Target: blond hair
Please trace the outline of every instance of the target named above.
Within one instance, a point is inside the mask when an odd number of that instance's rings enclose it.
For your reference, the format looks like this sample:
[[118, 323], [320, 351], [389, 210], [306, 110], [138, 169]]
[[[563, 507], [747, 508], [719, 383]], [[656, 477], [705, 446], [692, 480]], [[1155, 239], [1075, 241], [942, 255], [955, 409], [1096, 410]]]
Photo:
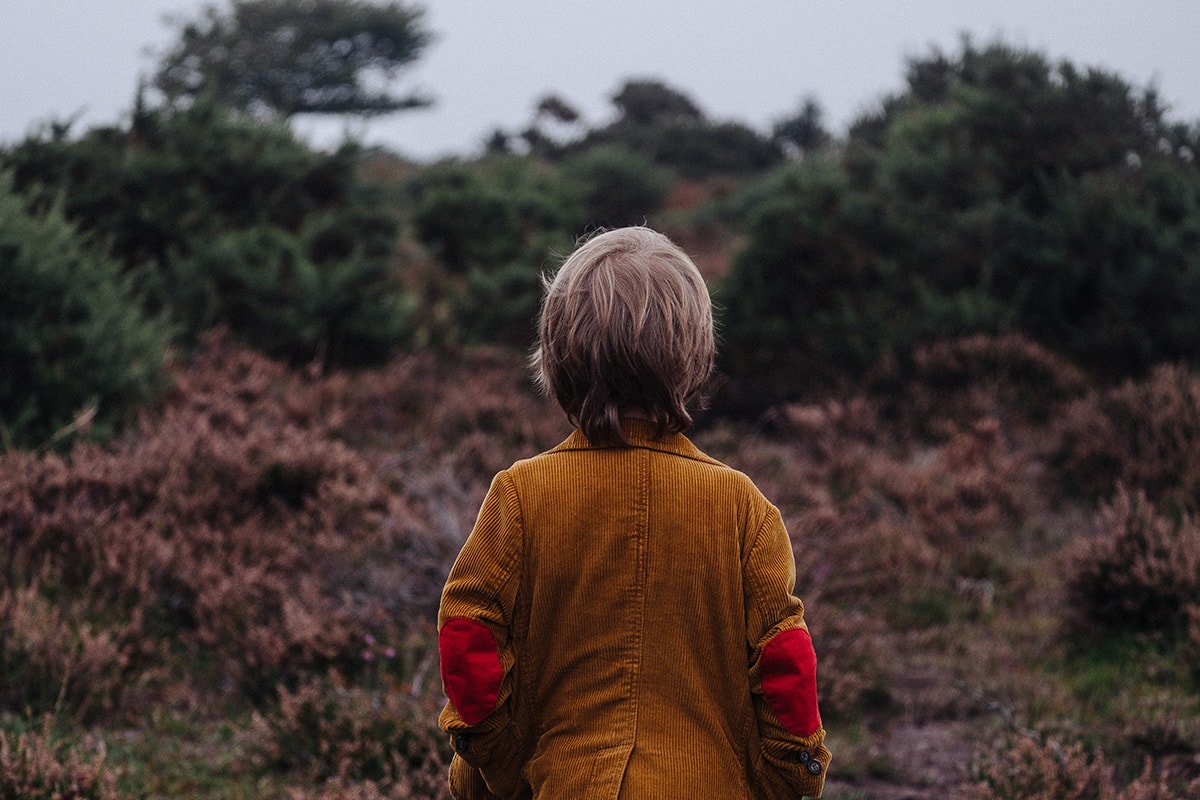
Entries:
[[538, 343], [531, 359], [536, 381], [546, 393], [554, 397], [572, 422], [594, 443], [627, 442], [619, 421], [622, 414], [645, 415], [656, 422], [658, 435], [686, 430], [693, 422], [686, 406], [700, 397], [701, 388], [712, 371], [715, 351], [712, 306], [704, 279], [690, 258], [664, 235], [645, 227], [627, 227], [600, 233], [584, 241], [546, 284], [538, 325]]

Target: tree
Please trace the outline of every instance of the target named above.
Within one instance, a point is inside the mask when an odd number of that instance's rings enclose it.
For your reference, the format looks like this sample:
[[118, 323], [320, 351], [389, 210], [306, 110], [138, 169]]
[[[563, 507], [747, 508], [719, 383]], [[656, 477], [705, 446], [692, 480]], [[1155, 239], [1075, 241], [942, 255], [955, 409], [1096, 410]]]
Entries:
[[782, 151], [773, 141], [740, 123], [711, 121], [687, 95], [660, 82], [651, 80], [629, 80], [610, 98], [618, 113], [617, 118], [607, 126], [590, 131], [579, 143], [561, 149], [567, 154], [595, 147], [613, 147], [647, 157], [655, 164], [671, 168], [681, 176], [698, 179], [714, 175], [733, 175], [760, 172], [782, 160]]
[[427, 105], [432, 101], [417, 94], [395, 95], [386, 86], [400, 69], [417, 59], [431, 39], [422, 22], [423, 11], [394, 2], [379, 6], [365, 0], [233, 0], [228, 11], [207, 5], [200, 19], [179, 23], [179, 42], [162, 56], [152, 83], [173, 104], [205, 100], [257, 115], [277, 114], [285, 118], [301, 113], [377, 115]]
[[1195, 360], [1200, 341], [1200, 176], [1194, 160], [1197, 144], [1194, 129], [1167, 121], [1153, 91], [1139, 92], [1119, 77], [997, 44], [978, 49], [967, 42], [957, 57], [936, 53], [908, 64], [907, 87], [855, 122], [841, 147], [789, 164], [743, 195], [740, 208], [748, 240], [719, 289], [726, 312], [725, 368], [766, 388], [751, 399], [759, 403], [802, 395], [806, 384], [835, 372], [857, 378], [887, 356], [904, 359], [914, 348], [942, 338], [1017, 332], [1104, 379], [1137, 376], [1159, 361]]
[[670, 119], [703, 120], [704, 115], [691, 99], [684, 94], [658, 81], [650, 80], [631, 80], [626, 82], [612, 98], [613, 103], [619, 111], [623, 120], [631, 124], [642, 126], [654, 125]]

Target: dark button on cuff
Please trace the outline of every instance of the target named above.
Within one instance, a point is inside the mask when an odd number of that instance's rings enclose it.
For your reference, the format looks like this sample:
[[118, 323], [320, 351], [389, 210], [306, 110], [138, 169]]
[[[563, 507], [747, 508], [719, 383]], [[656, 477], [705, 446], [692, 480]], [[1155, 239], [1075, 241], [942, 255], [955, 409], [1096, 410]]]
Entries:
[[811, 756], [809, 752], [805, 750], [800, 750], [802, 751], [797, 751], [794, 755], [795, 760], [800, 763], [805, 764], [809, 763], [811, 759]]
[[809, 773], [815, 776], [820, 774], [823, 768], [820, 762], [816, 759], [812, 759], [807, 762], [807, 769]]
[[465, 734], [455, 734], [452, 738], [452, 745], [455, 752], [462, 754], [466, 753], [469, 748], [470, 738]]

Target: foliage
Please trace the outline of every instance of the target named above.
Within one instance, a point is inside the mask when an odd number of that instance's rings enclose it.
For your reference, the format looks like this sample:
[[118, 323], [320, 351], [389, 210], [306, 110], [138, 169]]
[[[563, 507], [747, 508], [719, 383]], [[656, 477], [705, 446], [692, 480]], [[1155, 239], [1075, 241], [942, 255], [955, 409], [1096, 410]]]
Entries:
[[826, 128], [824, 122], [824, 113], [818, 101], [812, 97], [807, 97], [795, 114], [779, 121], [772, 127], [775, 140], [803, 155], [814, 153], [831, 145], [834, 137]]
[[[433, 731], [438, 691], [431, 629], [443, 579], [495, 471], [560, 441], [568, 429], [560, 413], [532, 387], [520, 352], [495, 349], [420, 351], [397, 356], [380, 369], [353, 372], [296, 370], [214, 336], [177, 368], [174, 392], [108, 451], [78, 443], [68, 456], [12, 452], [0, 460], [0, 564], [7, 580], [0, 606], [4, 707], [17, 713], [51, 711], [63, 727], [101, 730], [135, 794], [226, 797], [235, 785], [264, 797], [440, 797], [447, 742]], [[1061, 365], [1025, 342], [969, 340], [936, 348], [904, 379], [931, 385], [898, 387], [943, 421], [930, 439], [892, 421], [879, 397], [851, 395], [781, 406], [754, 424], [710, 418], [693, 434], [700, 447], [750, 475], [780, 509], [796, 546], [797, 582], [819, 649], [822, 710], [846, 766], [832, 775], [831, 793], [865, 790], [881, 781], [951, 793], [973, 751], [989, 752], [995, 737], [980, 693], [1010, 695], [1013, 705], [1052, 720], [1065, 740], [1120, 741], [1121, 769], [1152, 757], [1150, 780], [1186, 786], [1195, 742], [1187, 728], [1142, 708], [1151, 688], [1160, 708], [1179, 707], [1188, 685], [1161, 682], [1163, 672], [1111, 667], [1113, 689], [1088, 705], [1061, 697], [1066, 679], [1045, 666], [1061, 648], [1080, 646], [1085, 627], [1063, 625], [1069, 576], [1059, 568], [1075, 542], [1104, 541], [1090, 515], [1073, 516], [1048, 473], [1040, 440], [1058, 423], [1064, 407], [1008, 387], [970, 391], [976, 371], [1057, 389]], [[947, 728], [955, 738], [929, 751], [947, 764], [936, 782], [925, 783], [904, 748], [930, 747]], [[1055, 767], [1035, 759], [1008, 779], [1032, 787], [1060, 779]], [[1150, 596], [1161, 583], [1125, 587], [1124, 596]], [[1142, 575], [1100, 558], [1110, 577]], [[162, 752], [175, 753], [180, 766], [161, 770]], [[1062, 780], [1084, 780], [1073, 766]], [[129, 747], [132, 736], [157, 743]]]
[[581, 197], [580, 203], [583, 208], [583, 230], [591, 230], [645, 224], [655, 211], [659, 210], [672, 184], [672, 174], [640, 154], [612, 146], [595, 146], [563, 161], [563, 178]]
[[305, 681], [294, 691], [280, 687], [278, 704], [269, 715], [257, 718], [255, 727], [262, 758], [272, 769], [301, 772], [317, 783], [335, 780], [339, 782], [368, 781], [385, 788], [404, 784], [419, 797], [436, 797], [449, 761], [448, 742], [436, 725], [438, 707], [433, 702], [414, 696], [402, 686], [386, 686], [376, 689], [348, 684], [335, 674], [324, 680]]
[[1123, 787], [1119, 785], [1113, 769], [1102, 753], [1090, 758], [1080, 745], [1062, 746], [1052, 742], [1041, 742], [1028, 737], [1017, 739], [984, 760], [978, 768], [979, 781], [964, 789], [959, 796], [964, 800], [999, 800], [1018, 797], [1034, 800], [1066, 800], [1070, 798], [1089, 798], [1096, 800], [1178, 800], [1195, 796], [1192, 790], [1185, 795], [1174, 792], [1162, 778], [1156, 778], [1147, 771]]
[[555, 170], [515, 156], [496, 156], [475, 164], [445, 163], [424, 171], [407, 185], [417, 239], [444, 270], [435, 271], [423, 288], [423, 304], [428, 316], [445, 307], [454, 325], [431, 319], [427, 328], [437, 331], [443, 341], [477, 343], [491, 342], [524, 347], [532, 341], [534, 320], [541, 295], [541, 275], [558, 254], [568, 251], [583, 218], [575, 191]]
[[[750, 186], [737, 201], [746, 244], [735, 256], [729, 272], [713, 288], [714, 299], [721, 308], [725, 337], [720, 355], [722, 371], [735, 379], [722, 401], [722, 408], [759, 410], [785, 399], [799, 399], [824, 390], [824, 382], [840, 374], [862, 372], [878, 360], [879, 328], [895, 317], [885, 298], [873, 290], [876, 283], [854, 225], [866, 229], [865, 207], [848, 192], [846, 177], [834, 161], [816, 158], [783, 167]], [[743, 399], [736, 395], [741, 377], [755, 376], [753, 396]]]
[[0, 729], [0, 800], [117, 800], [120, 796], [117, 787], [117, 774], [106, 762], [104, 746], [100, 744], [94, 753], [86, 755], [55, 739], [48, 718], [40, 729], [11, 734]]
[[618, 117], [606, 126], [588, 131], [581, 139], [562, 148], [565, 154], [605, 146], [618, 148], [636, 153], [684, 177], [699, 178], [714, 175], [747, 175], [781, 162], [783, 153], [774, 142], [740, 123], [730, 121], [718, 122], [709, 120], [695, 103], [683, 93], [656, 80], [628, 80], [611, 98]]
[[637, 126], [646, 126], [678, 120], [702, 120], [704, 115], [694, 101], [681, 92], [655, 80], [641, 80], [633, 79], [625, 82], [612, 97], [612, 102], [625, 122]]
[[417, 95], [395, 95], [383, 87], [397, 72], [417, 59], [431, 39], [419, 9], [394, 2], [382, 5], [364, 0], [233, 0], [228, 10], [206, 5], [201, 19], [177, 22], [179, 41], [161, 57], [153, 82], [171, 104], [207, 102], [257, 115], [272, 113], [287, 117], [300, 113], [379, 114], [428, 105], [431, 100]]
[[129, 279], [121, 276], [115, 264], [91, 249], [55, 206], [35, 216], [27, 212], [22, 198], [13, 192], [8, 175], [0, 176], [0, 442], [5, 448], [38, 446], [74, 433], [110, 434], [129, 418], [138, 405], [151, 399], [163, 384], [169, 328], [141, 312]]
[[447, 172], [443, 177], [423, 181], [414, 220], [418, 237], [450, 273], [464, 274], [471, 266], [489, 265], [509, 260], [516, 256], [521, 244], [518, 210], [507, 194], [499, 187], [491, 185], [469, 170]]
[[1195, 510], [1200, 494], [1200, 452], [1195, 444], [1200, 440], [1200, 374], [1182, 365], [1162, 364], [1141, 380], [1128, 379], [1118, 386], [1092, 390], [1069, 405], [1057, 422], [1052, 458], [1065, 490], [1105, 498], [1120, 484], [1130, 490], [1144, 492], [1151, 501], [1164, 507]]
[[190, 345], [214, 325], [223, 324], [265, 352], [303, 362], [316, 360], [336, 364], [377, 363], [408, 337], [412, 308], [392, 266], [398, 224], [379, 187], [360, 177], [360, 153], [350, 144], [328, 154], [307, 148], [282, 126], [235, 118], [213, 107], [198, 105], [182, 111], [142, 111], [127, 130], [95, 129], [76, 141], [61, 137], [27, 139], [0, 158], [12, 167], [16, 187], [42, 207], [60, 198], [64, 214], [98, 246], [104, 246], [139, 292], [150, 314], [166, 313]]
[[565, 159], [562, 165], [563, 179], [579, 193], [583, 214], [582, 231], [644, 224], [660, 209], [673, 181], [670, 171], [656, 165], [650, 158], [635, 152], [612, 146], [597, 146]]
[[[252, 694], [308, 665], [335, 663], [349, 654], [357, 602], [346, 595], [345, 573], [387, 503], [361, 461], [334, 441], [303, 430], [275, 396], [279, 368], [258, 357], [227, 350], [210, 353], [189, 379], [178, 379], [175, 391], [189, 399], [172, 405], [134, 441], [106, 451], [92, 445], [77, 444], [67, 461], [51, 457], [34, 462], [11, 455], [0, 490], [0, 526], [8, 532], [3, 567], [11, 582], [5, 591], [14, 628], [0, 655], [6, 671], [27, 662], [32, 682], [60, 674], [63, 687], [93, 693], [156, 667], [176, 647], [207, 663], [214, 674]], [[1, 700], [12, 711], [33, 703], [39, 695], [7, 683]], [[41, 599], [86, 597], [77, 614], [41, 605]], [[47, 712], [64, 697], [42, 696]], [[64, 710], [82, 716], [89, 708], [79, 704]], [[95, 703], [91, 694], [81, 694], [78, 702]], [[116, 658], [91, 657], [92, 651]]]
[[940, 438], [984, 419], [1002, 419], [1011, 428], [1038, 428], [1059, 417], [1070, 403], [1085, 396], [1090, 385], [1084, 373], [1071, 363], [1017, 333], [994, 336], [980, 335], [937, 341], [916, 347], [907, 357], [885, 360], [868, 375], [865, 388], [882, 405], [882, 413], [900, 429], [923, 438]]
[[770, 373], [783, 397], [803, 395], [816, 365], [827, 364], [855, 376], [888, 354], [901, 354], [930, 339], [984, 333], [1016, 332], [1108, 379], [1140, 374], [1159, 361], [1194, 357], [1200, 296], [1200, 173], [1194, 131], [1168, 121], [1153, 92], [1138, 93], [1113, 74], [1050, 63], [1040, 55], [995, 45], [977, 49], [967, 41], [954, 59], [938, 53], [909, 63], [906, 90], [856, 122], [836, 157], [820, 155], [789, 164], [749, 189], [741, 204], [748, 240], [723, 288], [731, 335], [728, 364], [737, 375], [753, 375], [771, 352], [782, 367]]
[[1077, 624], [1115, 630], [1184, 634], [1191, 616], [1200, 611], [1200, 527], [1188, 515], [1174, 520], [1158, 511], [1143, 493], [1120, 488], [1110, 504], [1103, 508], [1097, 521], [1098, 532], [1095, 538], [1081, 542], [1071, 560], [1067, 576], [1068, 591]]

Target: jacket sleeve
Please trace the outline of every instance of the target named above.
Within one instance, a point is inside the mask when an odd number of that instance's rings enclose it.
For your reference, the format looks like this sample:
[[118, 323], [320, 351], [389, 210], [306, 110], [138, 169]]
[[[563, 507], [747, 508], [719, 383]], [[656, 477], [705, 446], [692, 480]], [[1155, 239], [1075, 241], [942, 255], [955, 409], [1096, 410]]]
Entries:
[[757, 718], [761, 752], [757, 777], [763, 798], [821, 797], [831, 754], [824, 744], [825, 734], [818, 706], [816, 678], [816, 655], [805, 619], [803, 603], [794, 595], [795, 565], [791, 542], [777, 510], [772, 506], [752, 539], [745, 565], [746, 578], [747, 638], [750, 649], [749, 682]]
[[509, 800], [529, 795], [521, 776], [524, 742], [513, 721], [512, 704], [517, 656], [509, 633], [518, 582], [523, 545], [519, 500], [506, 472], [497, 474], [481, 507], [473, 529], [454, 563], [443, 591], [438, 621], [438, 644], [443, 690], [448, 700], [439, 717], [440, 727], [448, 733], [455, 752], [449, 775], [451, 795], [458, 800]]

